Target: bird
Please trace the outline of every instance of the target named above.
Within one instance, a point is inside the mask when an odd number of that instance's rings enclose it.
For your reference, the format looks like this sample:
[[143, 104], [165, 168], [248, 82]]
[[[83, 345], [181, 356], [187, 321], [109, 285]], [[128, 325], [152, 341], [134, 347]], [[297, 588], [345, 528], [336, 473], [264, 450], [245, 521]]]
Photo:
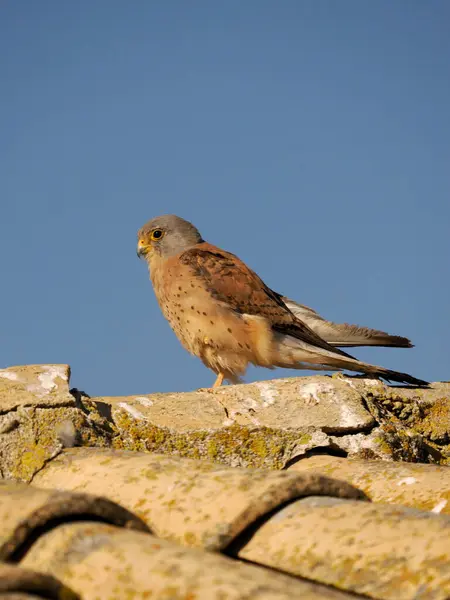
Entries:
[[427, 382], [410, 375], [363, 362], [344, 351], [338, 346], [378, 345], [408, 347], [412, 345], [408, 339], [357, 326], [336, 324], [326, 321], [313, 310], [297, 303], [271, 289], [257, 274], [235, 255], [205, 241], [197, 228], [190, 222], [175, 215], [164, 215], [151, 219], [138, 232], [137, 255], [146, 261], [156, 298], [163, 314], [184, 348], [217, 375], [212, 388], [217, 388], [225, 381], [238, 384], [250, 364], [270, 369], [281, 368], [335, 371], [347, 370], [395, 382], [419, 387], [428, 386]]

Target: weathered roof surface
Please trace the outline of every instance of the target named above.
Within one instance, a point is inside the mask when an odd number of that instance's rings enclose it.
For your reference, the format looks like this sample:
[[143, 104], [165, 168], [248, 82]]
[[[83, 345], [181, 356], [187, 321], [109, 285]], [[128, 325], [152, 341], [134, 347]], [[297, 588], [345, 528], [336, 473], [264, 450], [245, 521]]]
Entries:
[[302, 497], [323, 495], [333, 497], [353, 499], [366, 499], [364, 493], [344, 482], [313, 473], [300, 474], [283, 471], [269, 471], [231, 468], [209, 462], [175, 458], [159, 455], [89, 448], [74, 448], [66, 450], [35, 476], [34, 483], [41, 486], [102, 494], [128, 508], [143, 519], [157, 535], [191, 546], [203, 547], [209, 550], [223, 550], [240, 534], [254, 522], [287, 503]]
[[435, 383], [429, 391], [392, 388], [373, 380], [338, 377], [307, 377], [178, 394], [160, 394], [115, 398], [93, 398], [69, 389], [69, 369], [61, 364], [0, 369], [0, 524], [0, 598], [123, 598], [224, 599], [264, 598], [346, 599], [367, 597], [382, 600], [447, 600], [450, 596], [450, 518], [449, 419], [450, 385]]
[[106, 498], [67, 493], [55, 490], [45, 490], [23, 484], [8, 482], [0, 482], [0, 560], [10, 560], [23, 553], [26, 540], [32, 538], [36, 532], [51, 526], [51, 522], [56, 519], [64, 521], [77, 519], [87, 514], [91, 515], [92, 519], [142, 531], [150, 530], [141, 519], [124, 508], [110, 501]]
[[99, 406], [107, 409], [118, 434], [113, 443], [118, 448], [160, 452], [195, 458], [210, 459], [232, 466], [283, 468], [318, 447], [353, 457], [448, 463], [450, 455], [450, 410], [448, 406], [450, 384], [435, 383], [429, 390], [390, 387], [377, 380], [322, 376], [294, 378], [185, 393], [109, 398], [92, 398], [89, 403], [93, 411]]
[[68, 382], [70, 375], [70, 368], [66, 365], [27, 365], [0, 370], [0, 393], [2, 400], [0, 407], [0, 415], [27, 406], [39, 406], [40, 398], [44, 407], [55, 406], [75, 406], [74, 397], [69, 392]]
[[368, 460], [350, 460], [339, 457], [322, 454], [312, 456], [297, 462], [290, 467], [290, 471], [294, 470], [301, 473], [311, 472], [318, 473], [349, 482], [363, 491], [374, 501], [409, 506], [439, 514], [450, 514], [450, 468], [424, 464], [406, 463]]
[[88, 599], [128, 598], [219, 599], [238, 599], [257, 598], [261, 600], [303, 598], [310, 600], [350, 600], [349, 595], [328, 589], [324, 586], [294, 578], [262, 568], [231, 559], [219, 554], [181, 547], [166, 540], [98, 523], [82, 523], [65, 524], [40, 538], [28, 553], [23, 562], [26, 567], [41, 571], [49, 571]]

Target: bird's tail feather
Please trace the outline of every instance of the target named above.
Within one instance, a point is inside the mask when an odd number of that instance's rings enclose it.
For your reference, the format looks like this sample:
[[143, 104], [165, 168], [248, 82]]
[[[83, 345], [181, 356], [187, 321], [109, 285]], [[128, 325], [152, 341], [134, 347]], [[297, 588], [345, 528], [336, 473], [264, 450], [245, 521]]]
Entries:
[[406, 373], [399, 372], [359, 361], [355, 361], [347, 365], [343, 359], [340, 365], [336, 363], [337, 366], [343, 369], [350, 370], [380, 377], [388, 381], [403, 384], [408, 384], [419, 387], [428, 386], [428, 382], [414, 377]]
[[316, 347], [292, 337], [293, 336], [278, 334], [275, 339], [276, 347], [274, 365], [281, 367], [299, 369], [328, 370], [348, 370], [380, 377], [389, 381], [417, 386], [427, 386], [428, 382], [414, 377], [408, 374], [391, 370], [378, 366], [369, 364], [354, 358], [342, 356], [321, 348]]
[[305, 323], [317, 334], [331, 345], [339, 347], [376, 346], [409, 348], [414, 346], [410, 340], [402, 336], [392, 335], [382, 331], [360, 326], [345, 323], [341, 324], [326, 320], [311, 308], [300, 304], [284, 296], [283, 301], [292, 313], [299, 319]]

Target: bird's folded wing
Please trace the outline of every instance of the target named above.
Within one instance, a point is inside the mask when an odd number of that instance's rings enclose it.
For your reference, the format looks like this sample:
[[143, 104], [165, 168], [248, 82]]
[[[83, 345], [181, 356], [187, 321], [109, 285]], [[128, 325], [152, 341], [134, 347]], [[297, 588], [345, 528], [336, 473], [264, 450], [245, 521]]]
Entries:
[[335, 323], [325, 319], [312, 309], [283, 296], [283, 301], [296, 317], [304, 322], [314, 331], [331, 345], [348, 347], [357, 346], [382, 346], [389, 347], [410, 348], [414, 346], [409, 339], [404, 337], [390, 334], [383, 331], [361, 326], [344, 323]]
[[282, 296], [270, 289], [259, 277], [236, 256], [204, 242], [180, 254], [180, 261], [191, 269], [194, 276], [202, 280], [209, 292], [216, 300], [226, 304], [231, 309], [238, 313], [264, 317], [274, 330], [293, 337], [312, 345], [342, 356], [353, 358], [348, 354], [329, 344], [292, 313], [282, 300]]

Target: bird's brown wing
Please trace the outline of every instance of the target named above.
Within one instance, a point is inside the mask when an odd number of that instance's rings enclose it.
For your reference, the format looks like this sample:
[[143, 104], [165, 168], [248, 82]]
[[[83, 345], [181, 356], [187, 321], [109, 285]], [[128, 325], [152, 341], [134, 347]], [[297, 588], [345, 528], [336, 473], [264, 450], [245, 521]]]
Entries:
[[182, 253], [179, 258], [180, 262], [190, 268], [194, 275], [202, 280], [209, 292], [216, 300], [226, 303], [231, 309], [240, 314], [246, 314], [264, 317], [270, 324], [273, 330], [289, 335], [307, 343], [343, 356], [353, 358], [339, 349], [330, 345], [319, 336], [291, 312], [282, 300], [282, 296], [270, 289], [258, 276], [237, 257], [205, 242], [203, 242]]

